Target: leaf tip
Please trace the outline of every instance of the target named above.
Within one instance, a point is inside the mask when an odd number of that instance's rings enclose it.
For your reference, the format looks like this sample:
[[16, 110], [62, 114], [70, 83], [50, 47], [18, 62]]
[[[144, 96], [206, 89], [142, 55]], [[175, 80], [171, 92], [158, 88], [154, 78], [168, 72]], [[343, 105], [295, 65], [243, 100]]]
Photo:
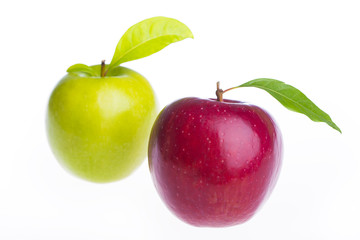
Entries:
[[194, 39], [194, 36], [191, 30], [186, 26], [188, 29], [189, 33], [188, 38]]
[[342, 132], [340, 128], [335, 124], [335, 127], [332, 127], [336, 130], [341, 134], [342, 134]]
[[70, 73], [73, 68], [73, 66], [71, 66], [67, 68], [66, 72], [69, 73]]

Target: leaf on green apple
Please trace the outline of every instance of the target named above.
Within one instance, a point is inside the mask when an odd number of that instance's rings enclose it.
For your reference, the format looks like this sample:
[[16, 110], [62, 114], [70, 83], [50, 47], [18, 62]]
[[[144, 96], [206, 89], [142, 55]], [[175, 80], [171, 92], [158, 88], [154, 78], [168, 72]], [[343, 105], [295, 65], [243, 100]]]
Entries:
[[237, 87], [254, 87], [262, 89], [266, 91], [270, 94], [276, 99], [284, 106], [290, 110], [303, 114], [307, 116], [312, 120], [316, 122], [324, 122], [328, 124], [328, 125], [341, 133], [340, 128], [331, 120], [330, 116], [319, 108], [308, 98], [300, 91], [294, 87], [293, 87], [278, 80], [265, 78], [259, 78], [261, 79], [256, 79], [243, 84]]
[[186, 25], [175, 19], [164, 17], [153, 17], [140, 22], [134, 25], [127, 30], [118, 43], [112, 60], [109, 66], [109, 69], [119, 65], [119, 64], [130, 61], [146, 57], [161, 50], [170, 44], [189, 38], [193, 38], [193, 35], [191, 31]]
[[71, 66], [67, 69], [68, 74], [69, 73], [81, 73], [85, 74], [89, 76], [94, 76], [98, 75], [92, 68], [84, 64], [75, 64]]

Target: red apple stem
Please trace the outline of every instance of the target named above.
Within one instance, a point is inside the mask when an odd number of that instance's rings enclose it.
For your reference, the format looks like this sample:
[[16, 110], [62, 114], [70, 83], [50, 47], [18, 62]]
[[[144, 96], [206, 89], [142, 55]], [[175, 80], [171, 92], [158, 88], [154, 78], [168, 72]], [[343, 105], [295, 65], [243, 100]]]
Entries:
[[218, 80], [217, 85], [216, 95], [217, 97], [217, 101], [223, 102], [223, 95], [224, 91], [221, 89], [220, 88], [220, 83]]
[[105, 72], [105, 60], [102, 60], [101, 63], [101, 77], [105, 77], [105, 76], [107, 72], [106, 70]]

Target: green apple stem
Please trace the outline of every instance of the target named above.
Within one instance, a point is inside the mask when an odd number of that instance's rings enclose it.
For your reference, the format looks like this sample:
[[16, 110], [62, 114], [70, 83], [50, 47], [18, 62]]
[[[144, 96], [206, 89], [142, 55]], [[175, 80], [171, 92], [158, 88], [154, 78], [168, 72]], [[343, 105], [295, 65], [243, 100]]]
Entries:
[[105, 60], [102, 60], [101, 65], [101, 77], [105, 77], [107, 72], [106, 70], [105, 72]]

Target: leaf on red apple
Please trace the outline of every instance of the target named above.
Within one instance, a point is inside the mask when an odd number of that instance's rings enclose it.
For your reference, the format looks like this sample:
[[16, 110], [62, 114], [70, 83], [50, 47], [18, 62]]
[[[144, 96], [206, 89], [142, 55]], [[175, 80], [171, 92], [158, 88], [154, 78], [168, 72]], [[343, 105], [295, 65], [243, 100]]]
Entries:
[[118, 43], [112, 60], [109, 66], [109, 69], [119, 65], [119, 64], [130, 61], [146, 57], [161, 50], [170, 44], [176, 42], [189, 38], [193, 38], [193, 35], [191, 31], [186, 25], [175, 19], [164, 17], [153, 17], [140, 22], [134, 25], [127, 30]]
[[284, 83], [278, 80], [265, 78], [260, 78], [248, 82], [243, 84], [237, 87], [254, 87], [262, 89], [266, 91], [270, 94], [276, 99], [284, 106], [290, 110], [303, 114], [307, 116], [312, 120], [316, 122], [324, 122], [328, 124], [328, 125], [341, 133], [340, 129], [332, 120], [328, 114], [323, 111], [318, 107], [308, 98], [300, 91], [294, 87]]

